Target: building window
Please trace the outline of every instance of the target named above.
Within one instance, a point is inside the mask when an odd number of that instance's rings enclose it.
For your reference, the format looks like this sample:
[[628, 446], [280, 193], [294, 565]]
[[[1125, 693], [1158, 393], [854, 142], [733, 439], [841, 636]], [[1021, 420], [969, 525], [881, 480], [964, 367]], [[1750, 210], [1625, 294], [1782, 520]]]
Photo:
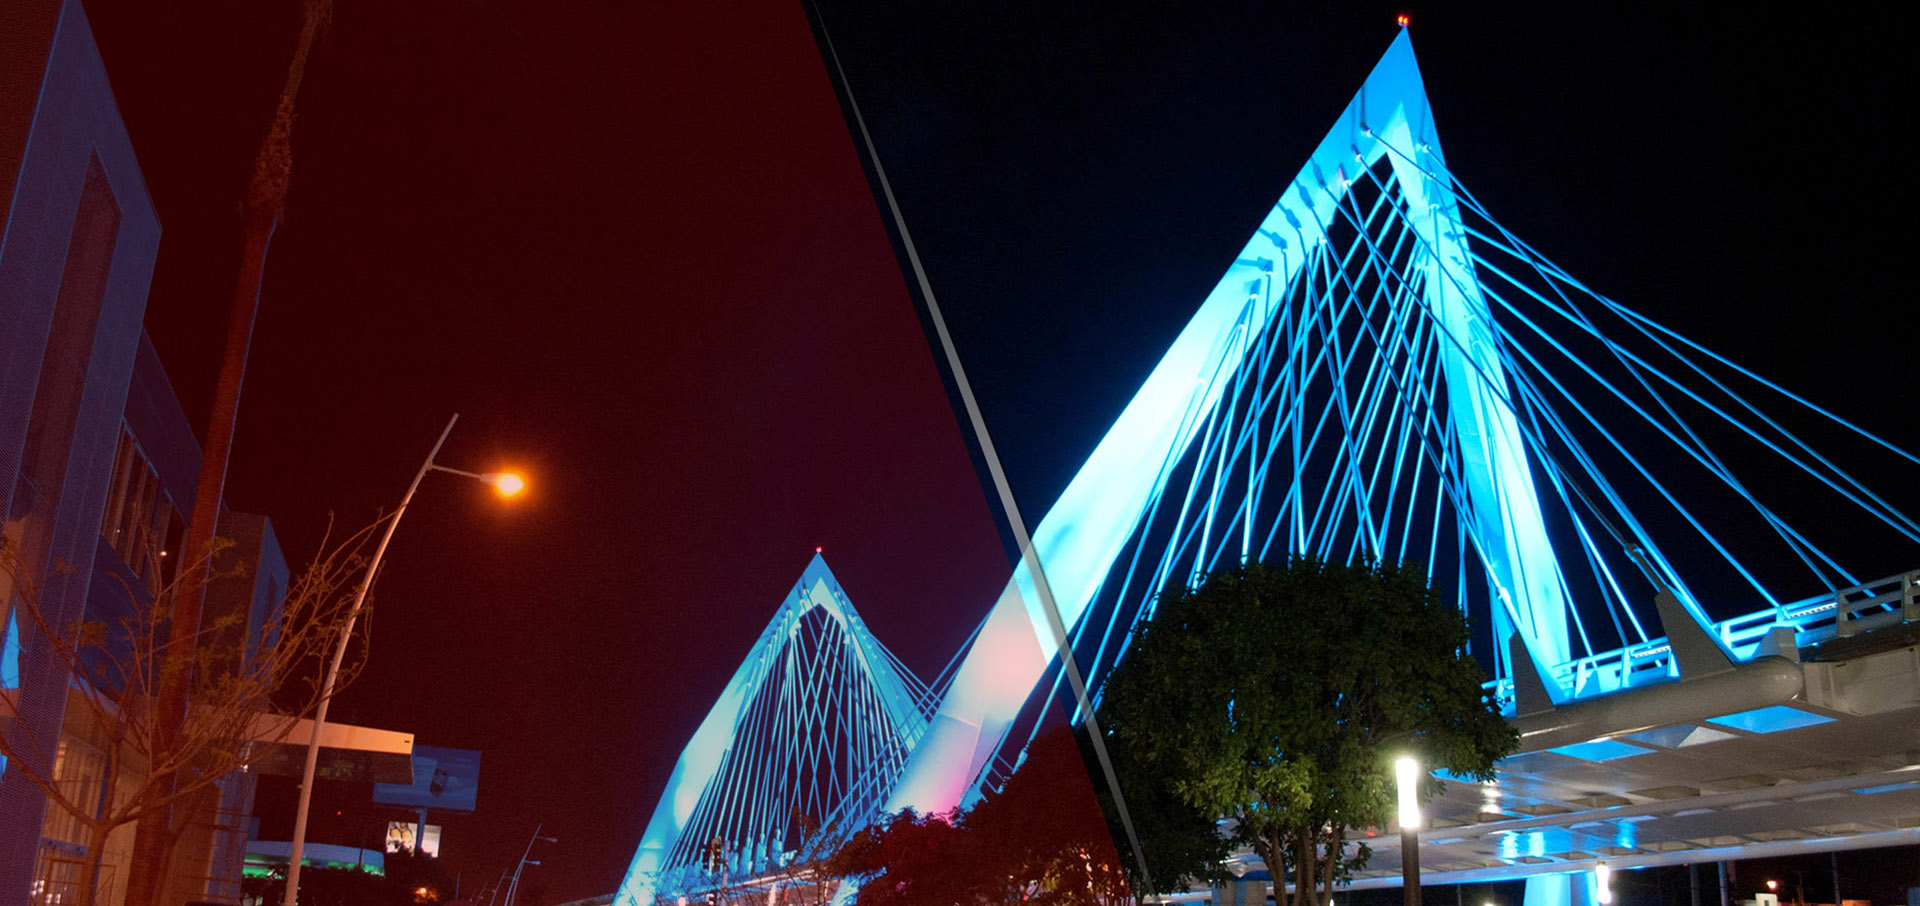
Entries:
[[[106, 766], [105, 753], [64, 735], [58, 746], [55, 765], [55, 783], [63, 795], [73, 804], [90, 810], [97, 816], [105, 805], [102, 801]], [[49, 799], [42, 834], [43, 842], [65, 844], [61, 849], [83, 853], [89, 841], [89, 831], [80, 818]]]
[[123, 425], [115, 458], [102, 525], [102, 533], [109, 545], [150, 591], [157, 591], [171, 573], [170, 562], [176, 555], [173, 550], [179, 540], [178, 519], [169, 497], [161, 490], [158, 476]]
[[30, 903], [34, 906], [57, 906], [77, 901], [84, 864], [82, 858], [70, 855], [61, 850], [43, 844], [36, 869], [36, 878], [31, 891]]
[[[82, 878], [90, 831], [79, 818], [50, 799], [43, 824], [32, 901], [36, 906], [69, 903], [75, 901]], [[97, 816], [104, 806], [106, 759], [101, 751], [64, 735], [57, 749], [55, 765], [55, 784], [69, 801], [83, 808], [91, 808]]]

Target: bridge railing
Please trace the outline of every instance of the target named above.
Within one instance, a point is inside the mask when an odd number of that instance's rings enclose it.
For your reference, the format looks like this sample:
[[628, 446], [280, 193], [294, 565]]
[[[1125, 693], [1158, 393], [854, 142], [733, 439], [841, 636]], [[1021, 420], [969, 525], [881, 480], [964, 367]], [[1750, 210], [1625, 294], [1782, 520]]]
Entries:
[[[1764, 637], [1777, 626], [1794, 629], [1796, 645], [1804, 646], [1906, 622], [1920, 621], [1920, 568], [1718, 622], [1712, 627], [1726, 648], [1742, 661], [1754, 657]], [[1565, 662], [1550, 670], [1553, 679], [1576, 699], [1678, 677], [1677, 667], [1665, 636]], [[1514, 693], [1511, 679], [1501, 678], [1486, 685], [1510, 706]]]

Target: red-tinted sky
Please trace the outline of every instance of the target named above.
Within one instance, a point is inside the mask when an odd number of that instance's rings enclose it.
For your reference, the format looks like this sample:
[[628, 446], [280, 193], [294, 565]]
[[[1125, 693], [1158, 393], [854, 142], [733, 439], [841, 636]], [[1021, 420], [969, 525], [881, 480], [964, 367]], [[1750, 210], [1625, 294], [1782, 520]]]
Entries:
[[[400, 529], [379, 587], [371, 668], [333, 712], [335, 719], [417, 732], [419, 743], [484, 749], [479, 813], [448, 828], [451, 865], [488, 878], [516, 857], [537, 821], [563, 842], [546, 848], [544, 885], [556, 900], [610, 891], [625, 867], [678, 751], [818, 544], [876, 633], [918, 669], [938, 670], [1005, 575], [999, 543], [801, 8], [790, 3], [701, 4], [676, 5], [338, 4], [299, 103], [291, 205], [272, 249], [228, 489], [231, 506], [272, 515], [291, 560], [311, 553], [330, 512], [351, 527], [394, 504], [451, 411], [463, 413], [441, 461], [464, 468], [522, 465], [534, 482], [524, 502], [503, 508], [480, 486], [432, 475]], [[182, 8], [98, 2], [87, 5], [165, 231], [147, 322], [192, 420], [202, 425], [238, 254], [237, 204], [295, 32], [294, 5], [229, 2]], [[365, 802], [366, 790], [322, 788], [318, 812]]]
[[[480, 812], [448, 830], [452, 864], [491, 880], [542, 820], [557, 837], [539, 879], [556, 900], [607, 892], [625, 867], [674, 756], [816, 544], [881, 639], [929, 674], [943, 664], [1006, 574], [1001, 548], [801, 7], [791, 2], [340, 2], [300, 102], [291, 205], [269, 267], [228, 497], [234, 507], [271, 514], [292, 557], [310, 553], [330, 511], [352, 525], [393, 504], [451, 410], [464, 415], [443, 459], [460, 467], [524, 464], [536, 481], [528, 501], [508, 509], [447, 475], [430, 480], [397, 539], [381, 589], [372, 669], [336, 712], [340, 719], [416, 731], [422, 743], [484, 749]], [[1028, 517], [1038, 517], [1393, 36], [1394, 4], [943, 5], [821, 0]], [[1915, 322], [1903, 273], [1914, 190], [1898, 135], [1911, 81], [1898, 25], [1790, 10], [1486, 2], [1416, 7], [1414, 37], [1452, 168], [1504, 222], [1578, 276], [1914, 448], [1909, 356], [1899, 351]], [[165, 231], [147, 321], [195, 425], [203, 421], [238, 255], [238, 203], [296, 31], [297, 3], [218, 0], [188, 6], [85, 0]], [[1859, 569], [1878, 576], [1912, 566], [1910, 545]], [[1912, 488], [1911, 473], [1881, 472], [1880, 488]]]

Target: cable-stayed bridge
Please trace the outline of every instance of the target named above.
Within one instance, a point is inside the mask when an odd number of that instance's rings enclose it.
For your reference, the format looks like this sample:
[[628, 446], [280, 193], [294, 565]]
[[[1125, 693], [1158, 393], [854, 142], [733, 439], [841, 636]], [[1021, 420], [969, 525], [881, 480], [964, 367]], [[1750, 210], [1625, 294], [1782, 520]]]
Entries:
[[871, 634], [822, 557], [816, 554], [783, 601], [683, 752], [656, 807], [622, 891], [638, 902], [651, 903], [655, 892], [737, 890], [797, 879], [790, 872], [868, 825], [927, 727], [938, 697]]
[[[842, 825], [904, 807], [939, 813], [971, 801], [1025, 743], [1042, 708], [1080, 712], [1164, 587], [1253, 559], [1295, 556], [1417, 562], [1481, 627], [1474, 651], [1494, 676], [1526, 741], [1498, 786], [1457, 785], [1435, 813], [1440, 879], [1538, 874], [1541, 901], [1581, 896], [1566, 874], [1606, 855], [1623, 865], [1720, 857], [1729, 847], [1882, 844], [1920, 813], [1920, 741], [1912, 729], [1920, 697], [1915, 573], [1875, 578], [1920, 560], [1920, 525], [1856, 472], [1910, 474], [1920, 460], [1580, 281], [1506, 229], [1449, 170], [1407, 34], [1403, 31], [1056, 502], [1031, 529], [1011, 515], [1024, 554], [929, 710], [918, 703], [876, 727], [897, 734], [835, 812]], [[618, 901], [643, 903], [676, 887], [649, 854], [708, 844], [706, 824], [658, 831], [669, 803], [712, 794], [747, 797], [717, 810], [766, 811], [759, 787], [688, 783], [728, 772], [684, 767], [729, 756], [746, 718], [724, 695], [678, 767]], [[1821, 807], [1769, 809], [1787, 783], [1876, 820], [1806, 823]], [[735, 839], [770, 866], [799, 842], [764, 831]], [[1912, 554], [1904, 564], [1851, 562], [1869, 535]], [[1573, 832], [1616, 812], [1634, 834]], [[897, 666], [870, 681], [912, 686]], [[1399, 883], [1383, 869], [1361, 883]]]

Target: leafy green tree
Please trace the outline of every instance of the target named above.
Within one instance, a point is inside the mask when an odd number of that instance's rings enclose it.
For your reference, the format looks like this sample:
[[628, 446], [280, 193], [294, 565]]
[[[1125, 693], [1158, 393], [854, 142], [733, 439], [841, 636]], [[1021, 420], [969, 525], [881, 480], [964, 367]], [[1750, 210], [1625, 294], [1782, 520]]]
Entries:
[[[1142, 860], [1129, 850], [1122, 861], [1132, 887], [1145, 893], [1172, 893], [1186, 890], [1190, 884], [1206, 884], [1227, 879], [1224, 862], [1231, 853], [1231, 842], [1216, 829], [1218, 814], [1195, 806], [1165, 783], [1139, 782], [1132, 778], [1148, 777], [1148, 768], [1138, 762], [1132, 749], [1116, 746], [1110, 733], [1106, 750], [1122, 786], [1132, 828], [1144, 852], [1150, 855], [1151, 878], [1141, 874]], [[1100, 801], [1113, 843], [1124, 848], [1130, 845], [1110, 790], [1101, 789]]]
[[[1294, 882], [1293, 906], [1331, 903], [1334, 884], [1344, 882], [1371, 854], [1364, 842], [1352, 847], [1352, 830], [1387, 825], [1395, 803], [1390, 760], [1411, 753], [1428, 767], [1479, 780], [1492, 779], [1494, 762], [1517, 748], [1517, 736], [1501, 717], [1480, 668], [1464, 651], [1471, 635], [1464, 614], [1438, 600], [1416, 569], [1370, 565], [1345, 566], [1298, 558], [1283, 565], [1254, 564], [1214, 574], [1196, 588], [1172, 587], [1161, 595], [1154, 617], [1104, 684], [1099, 714], [1129, 806], [1146, 805], [1136, 824], [1171, 814], [1175, 826], [1158, 828], [1163, 848], [1142, 843], [1156, 886], [1166, 890], [1185, 877], [1206, 878], [1219, 870], [1204, 835], [1217, 834], [1258, 854], [1275, 873]], [[1422, 798], [1441, 792], [1441, 782], [1429, 779]], [[1195, 815], [1222, 818], [1218, 832]]]
[[949, 816], [919, 816], [908, 810], [855, 836], [823, 863], [824, 875], [860, 882], [857, 906], [980, 906], [1019, 903], [1041, 906], [1095, 906], [1129, 901], [1128, 882], [1109, 835], [1072, 732], [1063, 727], [1043, 733], [1030, 746], [1024, 760], [1004, 788], [965, 811]]
[[922, 816], [909, 809], [855, 835], [823, 863], [823, 871], [830, 876], [862, 884], [856, 906], [911, 906], [915, 904], [972, 904], [980, 902], [971, 868], [974, 859], [973, 840], [948, 816]]
[[1022, 763], [999, 792], [985, 798], [966, 814], [962, 827], [975, 837], [984, 858], [978, 875], [989, 882], [1006, 877], [1006, 885], [988, 885], [986, 892], [991, 901], [1043, 904], [1119, 903], [1131, 899], [1126, 876], [1110, 835], [1074, 732], [1057, 726], [1038, 735], [1029, 746]]

